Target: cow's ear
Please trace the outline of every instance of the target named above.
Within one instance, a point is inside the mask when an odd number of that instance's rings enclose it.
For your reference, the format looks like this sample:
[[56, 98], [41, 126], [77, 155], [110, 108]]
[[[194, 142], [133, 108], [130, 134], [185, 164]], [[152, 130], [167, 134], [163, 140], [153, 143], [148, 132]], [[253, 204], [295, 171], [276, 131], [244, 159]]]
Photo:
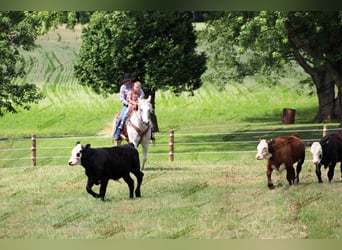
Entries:
[[75, 143], [77, 144], [74, 145], [77, 145], [81, 143], [79, 141]]
[[90, 147], [91, 145], [90, 144], [86, 144], [85, 149], [91, 148]]
[[262, 137], [259, 137], [259, 143], [262, 139]]

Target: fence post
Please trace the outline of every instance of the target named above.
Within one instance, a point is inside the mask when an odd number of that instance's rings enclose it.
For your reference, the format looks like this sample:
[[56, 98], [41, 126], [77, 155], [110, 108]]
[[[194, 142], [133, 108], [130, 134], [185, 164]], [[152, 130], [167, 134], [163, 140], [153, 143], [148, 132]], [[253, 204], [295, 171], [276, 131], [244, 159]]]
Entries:
[[327, 135], [327, 126], [325, 123], [323, 126], [323, 137]]
[[31, 142], [32, 142], [31, 153], [32, 165], [35, 166], [36, 166], [36, 135], [32, 135]]
[[174, 161], [174, 130], [171, 130], [169, 136], [169, 159], [170, 161]]

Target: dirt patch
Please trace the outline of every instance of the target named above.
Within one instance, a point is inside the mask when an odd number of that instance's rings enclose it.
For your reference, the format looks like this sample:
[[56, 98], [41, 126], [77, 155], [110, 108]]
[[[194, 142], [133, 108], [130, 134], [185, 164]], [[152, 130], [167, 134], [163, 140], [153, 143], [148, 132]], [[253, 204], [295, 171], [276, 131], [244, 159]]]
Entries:
[[105, 137], [110, 136], [110, 138], [113, 134], [112, 127], [113, 127], [111, 123], [108, 123], [102, 130], [97, 133], [97, 136], [107, 136]]

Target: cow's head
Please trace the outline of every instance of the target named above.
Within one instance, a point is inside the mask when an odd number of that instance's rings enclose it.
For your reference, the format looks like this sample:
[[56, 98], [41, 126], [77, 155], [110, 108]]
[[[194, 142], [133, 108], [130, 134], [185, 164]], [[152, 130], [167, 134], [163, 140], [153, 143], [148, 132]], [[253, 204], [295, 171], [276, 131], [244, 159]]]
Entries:
[[265, 139], [259, 139], [259, 144], [257, 146], [257, 150], [256, 159], [259, 160], [265, 159], [269, 159], [272, 155], [270, 152], [269, 154], [268, 143]]
[[74, 166], [81, 163], [81, 159], [83, 147], [80, 143], [81, 142], [77, 142], [75, 146], [72, 150], [71, 153], [71, 157], [68, 162], [70, 166]]
[[314, 142], [311, 146], [310, 151], [313, 157], [313, 163], [316, 164], [320, 163], [321, 160], [323, 155], [322, 148], [321, 144], [318, 142]]

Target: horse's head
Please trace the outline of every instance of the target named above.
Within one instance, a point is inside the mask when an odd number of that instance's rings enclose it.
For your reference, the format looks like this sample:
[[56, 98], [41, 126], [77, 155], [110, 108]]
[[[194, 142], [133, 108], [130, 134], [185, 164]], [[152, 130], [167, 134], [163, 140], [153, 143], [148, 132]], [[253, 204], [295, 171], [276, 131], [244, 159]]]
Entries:
[[139, 99], [139, 103], [138, 108], [139, 108], [140, 116], [142, 121], [146, 126], [149, 125], [149, 124], [151, 120], [151, 114], [153, 111], [152, 105], [150, 101], [151, 101], [151, 96], [150, 96], [146, 99]]

